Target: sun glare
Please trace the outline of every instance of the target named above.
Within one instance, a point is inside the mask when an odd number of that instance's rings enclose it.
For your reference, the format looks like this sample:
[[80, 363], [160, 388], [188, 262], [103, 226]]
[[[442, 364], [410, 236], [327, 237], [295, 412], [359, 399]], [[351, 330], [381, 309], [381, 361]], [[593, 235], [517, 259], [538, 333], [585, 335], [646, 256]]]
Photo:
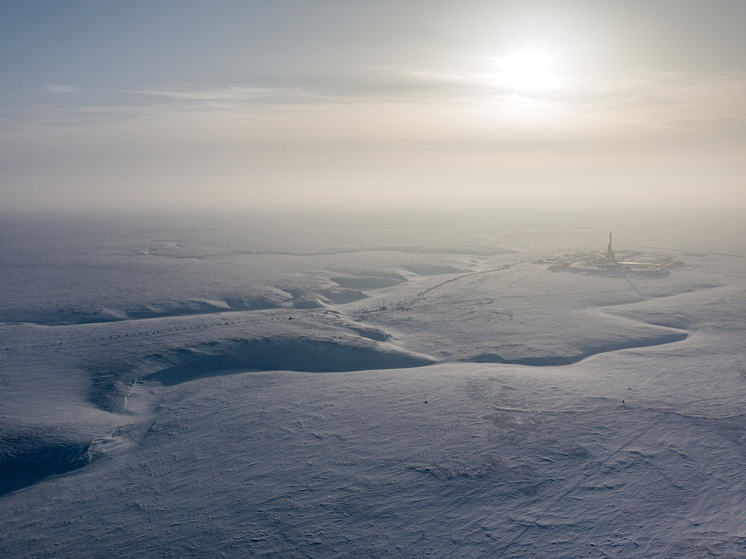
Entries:
[[559, 82], [553, 67], [555, 57], [540, 51], [523, 51], [495, 59], [499, 69], [496, 79], [498, 85], [519, 91], [539, 91], [551, 89], [557, 86]]

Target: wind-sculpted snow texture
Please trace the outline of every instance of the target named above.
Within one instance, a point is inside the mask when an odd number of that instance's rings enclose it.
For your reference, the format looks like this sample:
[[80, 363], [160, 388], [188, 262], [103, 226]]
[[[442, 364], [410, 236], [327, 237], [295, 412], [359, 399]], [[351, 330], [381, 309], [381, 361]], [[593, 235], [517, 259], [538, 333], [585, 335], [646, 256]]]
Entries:
[[[638, 246], [625, 251], [625, 265], [602, 260], [608, 230], [485, 225], [473, 222], [349, 223], [238, 221], [38, 221], [6, 219], [0, 249], [0, 286], [7, 295], [0, 308], [0, 552], [1, 557], [675, 557], [746, 557], [746, 359], [742, 340], [746, 318], [746, 248], [671, 235], [655, 230], [627, 230], [627, 238], [654, 239], [654, 247]], [[597, 249], [585, 246], [590, 236], [599, 238]]]

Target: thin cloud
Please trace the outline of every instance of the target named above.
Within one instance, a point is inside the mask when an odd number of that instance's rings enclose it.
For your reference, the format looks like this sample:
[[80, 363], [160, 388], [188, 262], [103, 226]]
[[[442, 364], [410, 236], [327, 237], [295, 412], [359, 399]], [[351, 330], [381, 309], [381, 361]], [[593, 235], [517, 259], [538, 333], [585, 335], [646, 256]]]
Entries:
[[80, 88], [76, 86], [59, 84], [51, 84], [44, 86], [43, 91], [50, 93], [71, 93], [80, 91]]
[[125, 93], [164, 98], [176, 101], [195, 102], [233, 103], [237, 102], [260, 103], [286, 101], [304, 99], [319, 99], [319, 95], [303, 88], [295, 87], [252, 87], [230, 86], [221, 88], [215, 87], [207, 88], [196, 86], [194, 87], [185, 87], [178, 89], [150, 89], [128, 90]]

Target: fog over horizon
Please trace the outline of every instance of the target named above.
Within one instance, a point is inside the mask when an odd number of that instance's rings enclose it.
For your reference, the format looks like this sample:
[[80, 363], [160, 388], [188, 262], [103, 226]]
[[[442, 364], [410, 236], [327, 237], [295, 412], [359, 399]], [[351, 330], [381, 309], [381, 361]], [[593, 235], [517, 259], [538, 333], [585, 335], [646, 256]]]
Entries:
[[586, 1], [548, 2], [300, 2], [288, 0], [269, 3], [129, 3], [121, 5], [68, 2], [30, 2], [0, 7], [0, 207], [3, 212], [90, 211], [94, 210], [354, 212], [461, 211], [742, 211], [746, 162], [746, 6], [731, 2], [669, 1], [602, 4]]

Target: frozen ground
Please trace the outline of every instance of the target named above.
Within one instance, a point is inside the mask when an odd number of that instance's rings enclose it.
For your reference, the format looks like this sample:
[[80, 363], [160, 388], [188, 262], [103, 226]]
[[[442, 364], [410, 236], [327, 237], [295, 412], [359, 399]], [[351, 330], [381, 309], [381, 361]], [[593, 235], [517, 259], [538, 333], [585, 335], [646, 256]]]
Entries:
[[[746, 361], [743, 338], [746, 315], [746, 249], [740, 224], [726, 226], [725, 221], [676, 224], [620, 218], [608, 227], [603, 219], [539, 218], [497, 222], [460, 216], [348, 219], [160, 217], [118, 218], [5, 216], [0, 229], [0, 511], [0, 557], [253, 557], [746, 557]], [[602, 260], [611, 226], [628, 265], [617, 266]]]

